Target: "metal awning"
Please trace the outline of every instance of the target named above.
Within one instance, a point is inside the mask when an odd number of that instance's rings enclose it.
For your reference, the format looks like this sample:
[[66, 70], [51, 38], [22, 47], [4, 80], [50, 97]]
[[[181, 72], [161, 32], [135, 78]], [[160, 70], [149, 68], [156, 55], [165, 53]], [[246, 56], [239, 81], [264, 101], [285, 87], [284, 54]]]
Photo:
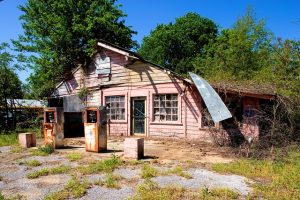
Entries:
[[220, 97], [217, 93], [208, 82], [199, 76], [193, 73], [189, 72], [189, 74], [201, 95], [203, 99], [214, 122], [216, 123], [221, 121], [232, 117], [231, 113], [225, 105]]

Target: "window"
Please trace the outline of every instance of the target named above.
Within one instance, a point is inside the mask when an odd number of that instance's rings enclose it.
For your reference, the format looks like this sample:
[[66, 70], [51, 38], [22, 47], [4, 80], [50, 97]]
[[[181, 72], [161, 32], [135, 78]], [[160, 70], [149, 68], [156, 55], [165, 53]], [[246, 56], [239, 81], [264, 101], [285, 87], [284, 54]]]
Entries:
[[106, 104], [109, 104], [110, 106], [108, 113], [108, 118], [112, 120], [125, 120], [125, 96], [107, 96], [105, 100], [106, 100]]
[[158, 95], [154, 95], [153, 109], [154, 121], [163, 121], [161, 122], [168, 121], [178, 121], [178, 95], [176, 94], [162, 94]]

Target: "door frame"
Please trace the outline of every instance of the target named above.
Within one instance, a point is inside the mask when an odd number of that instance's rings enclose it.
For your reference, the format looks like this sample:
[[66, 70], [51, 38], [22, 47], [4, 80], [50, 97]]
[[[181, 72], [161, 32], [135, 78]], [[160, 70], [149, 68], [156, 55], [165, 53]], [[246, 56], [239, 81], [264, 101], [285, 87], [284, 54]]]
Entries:
[[[130, 135], [133, 136], [145, 136], [146, 138], [147, 134], [147, 127], [148, 123], [147, 118], [148, 120], [147, 115], [148, 117], [147, 112], [147, 96], [134, 96], [136, 97], [131, 97], [130, 112], [131, 113], [130, 116], [130, 128], [131, 126]], [[144, 100], [145, 117], [144, 120], [144, 133], [134, 133], [134, 122], [133, 117], [134, 111], [133, 113], [134, 100]]]

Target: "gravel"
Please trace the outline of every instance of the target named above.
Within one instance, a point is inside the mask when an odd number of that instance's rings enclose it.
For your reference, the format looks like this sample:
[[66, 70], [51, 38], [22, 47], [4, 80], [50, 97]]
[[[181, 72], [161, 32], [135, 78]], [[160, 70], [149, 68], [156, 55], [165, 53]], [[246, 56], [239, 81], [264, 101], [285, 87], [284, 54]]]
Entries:
[[94, 187], [88, 190], [86, 195], [83, 197], [79, 199], [82, 200], [96, 200], [100, 199], [107, 200], [118, 200], [127, 199], [134, 194], [134, 189], [129, 187], [124, 187], [120, 189], [111, 189], [103, 187], [97, 187]]
[[118, 168], [120, 169], [116, 169], [114, 172], [114, 174], [120, 175], [121, 176], [126, 179], [138, 178], [141, 170], [139, 169], [134, 169], [122, 168]]
[[187, 172], [193, 177], [192, 179], [188, 179], [178, 176], [174, 175], [166, 176], [161, 176], [153, 178], [151, 179], [154, 181], [158, 183], [161, 187], [169, 185], [181, 186], [187, 189], [191, 189], [196, 190], [202, 187], [213, 188], [219, 187], [232, 189], [242, 195], [247, 195], [250, 191], [251, 193], [251, 189], [246, 183], [247, 179], [245, 179], [245, 177], [234, 175], [222, 175], [217, 173], [202, 169], [191, 169]]

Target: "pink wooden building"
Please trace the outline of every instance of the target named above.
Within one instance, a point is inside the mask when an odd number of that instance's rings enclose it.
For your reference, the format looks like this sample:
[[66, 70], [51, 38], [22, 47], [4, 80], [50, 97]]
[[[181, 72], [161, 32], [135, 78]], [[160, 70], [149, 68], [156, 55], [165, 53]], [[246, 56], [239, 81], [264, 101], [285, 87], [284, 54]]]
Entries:
[[[58, 99], [67, 96], [75, 95], [87, 89], [88, 93], [84, 101], [85, 106], [94, 107], [110, 104], [109, 112], [108, 135], [130, 136], [135, 135], [150, 137], [158, 136], [163, 137], [194, 138], [205, 140], [211, 140], [211, 133], [208, 131], [207, 122], [203, 117], [203, 105], [201, 97], [198, 91], [192, 81], [153, 63], [146, 61], [138, 54], [105, 42], [98, 42], [96, 49], [96, 53], [93, 55], [91, 65], [86, 69], [79, 67], [72, 71], [72, 76], [68, 79], [58, 84], [52, 94], [51, 98]], [[245, 94], [242, 101], [247, 112], [257, 108], [260, 96], [252, 97]], [[242, 135], [247, 135], [251, 134], [256, 138], [259, 133], [258, 125], [252, 120], [251, 123], [250, 131], [245, 127], [241, 126]], [[65, 116], [65, 123], [72, 123], [72, 116], [82, 116], [82, 113], [66, 113]], [[83, 136], [75, 131], [83, 130], [78, 127], [64, 136], [66, 137]], [[66, 119], [67, 115], [71, 119]], [[218, 123], [214, 126], [218, 127]]]

